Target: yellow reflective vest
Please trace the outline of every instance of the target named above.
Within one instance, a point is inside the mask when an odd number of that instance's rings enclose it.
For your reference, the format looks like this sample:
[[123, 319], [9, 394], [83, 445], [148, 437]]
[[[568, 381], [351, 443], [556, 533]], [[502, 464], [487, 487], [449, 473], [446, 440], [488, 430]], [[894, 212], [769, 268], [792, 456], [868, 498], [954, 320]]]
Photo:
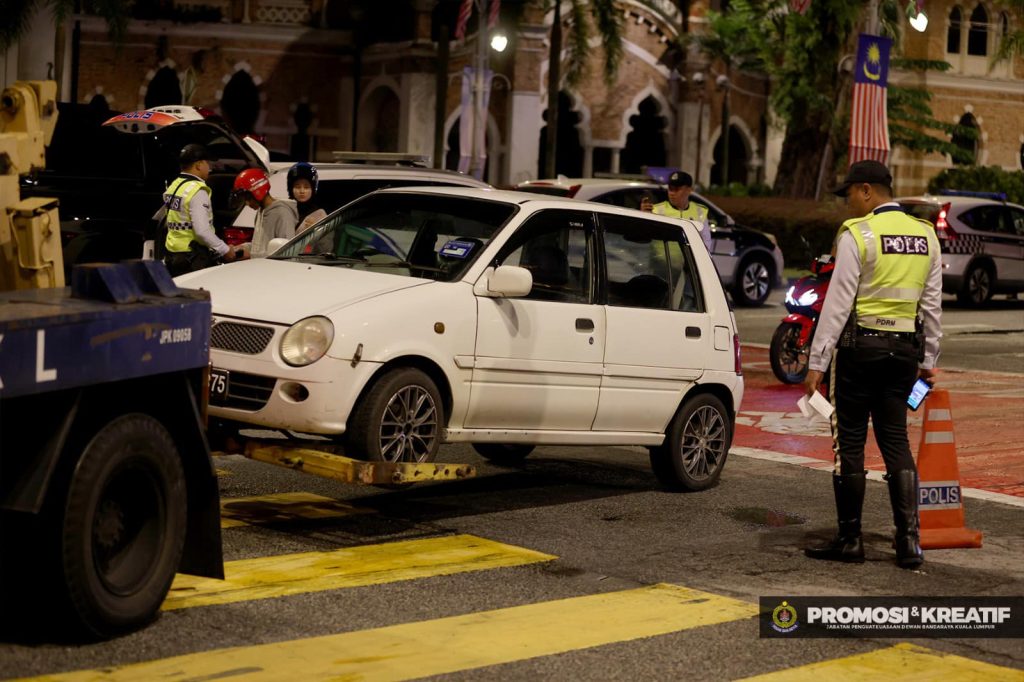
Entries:
[[914, 332], [918, 306], [933, 259], [940, 257], [938, 241], [931, 224], [909, 216], [896, 208], [869, 214], [863, 217], [847, 221], [840, 227], [837, 237], [848, 230], [856, 242], [861, 259], [861, 271], [855, 307], [857, 324], [868, 329], [908, 332]]
[[189, 251], [191, 243], [196, 237], [191, 218], [190, 208], [192, 199], [201, 191], [211, 194], [210, 188], [200, 179], [190, 176], [180, 176], [171, 183], [164, 195], [165, 205], [167, 209], [166, 218], [167, 235], [165, 243], [166, 250], [171, 253], [183, 253]]
[[693, 201], [690, 201], [687, 208], [683, 210], [678, 209], [668, 201], [663, 201], [653, 206], [653, 214], [682, 219], [686, 219], [694, 221], [700, 225], [705, 226], [707, 221], [708, 209], [703, 205]]

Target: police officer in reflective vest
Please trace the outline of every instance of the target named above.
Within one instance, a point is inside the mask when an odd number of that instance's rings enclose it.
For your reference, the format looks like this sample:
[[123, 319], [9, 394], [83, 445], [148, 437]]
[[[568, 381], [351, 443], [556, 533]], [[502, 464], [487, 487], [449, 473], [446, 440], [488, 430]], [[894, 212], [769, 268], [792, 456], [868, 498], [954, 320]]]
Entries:
[[205, 181], [209, 176], [211, 155], [205, 146], [198, 144], [188, 144], [181, 151], [179, 158], [181, 173], [170, 185], [163, 195], [166, 231], [164, 260], [172, 276], [176, 276], [211, 266], [220, 258], [229, 261], [234, 259], [235, 251], [215, 234], [212, 221], [211, 192]]
[[859, 563], [865, 561], [861, 535], [861, 515], [865, 491], [864, 451], [870, 415], [877, 443], [883, 457], [896, 532], [895, 546], [898, 566], [912, 569], [922, 564], [917, 503], [918, 478], [907, 435], [907, 399], [918, 376], [933, 384], [941, 330], [941, 263], [938, 242], [931, 224], [908, 216], [892, 198], [892, 177], [885, 166], [873, 160], [854, 163], [835, 194], [845, 197], [854, 215], [863, 216], [843, 222], [836, 239], [836, 264], [812, 345], [805, 388], [808, 397], [818, 390], [824, 371], [831, 364], [829, 388], [833, 408], [832, 424], [835, 467], [832, 478], [839, 526], [838, 536], [825, 545], [804, 550], [810, 558]]
[[692, 220], [697, 224], [698, 230], [705, 245], [710, 253], [712, 248], [712, 239], [710, 227], [708, 220], [708, 209], [700, 203], [690, 201], [690, 196], [693, 190], [693, 180], [691, 175], [685, 172], [675, 171], [668, 178], [668, 200], [652, 205], [649, 199], [645, 197], [641, 203], [641, 210], [664, 216]]

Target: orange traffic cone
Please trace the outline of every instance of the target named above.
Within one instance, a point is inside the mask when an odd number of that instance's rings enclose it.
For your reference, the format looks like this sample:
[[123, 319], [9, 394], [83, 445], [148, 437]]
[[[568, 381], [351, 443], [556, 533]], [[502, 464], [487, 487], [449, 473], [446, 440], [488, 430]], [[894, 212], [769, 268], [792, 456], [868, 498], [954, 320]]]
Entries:
[[918, 456], [919, 486], [918, 496], [920, 520], [920, 537], [922, 549], [966, 548], [980, 548], [982, 544], [982, 532], [963, 527], [965, 521], [948, 391], [939, 389], [932, 391], [926, 400], [921, 443]]

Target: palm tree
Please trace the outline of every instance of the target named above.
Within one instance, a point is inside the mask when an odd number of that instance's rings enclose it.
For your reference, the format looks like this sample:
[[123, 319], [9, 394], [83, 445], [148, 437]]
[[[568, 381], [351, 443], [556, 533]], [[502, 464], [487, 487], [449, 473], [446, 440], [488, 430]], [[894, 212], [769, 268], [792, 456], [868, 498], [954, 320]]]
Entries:
[[[589, 43], [592, 34], [591, 19], [595, 24], [604, 47], [603, 77], [606, 83], [610, 85], [614, 83], [623, 54], [622, 39], [622, 14], [614, 8], [614, 0], [568, 0], [572, 28], [568, 37], [568, 51], [565, 74], [565, 84], [574, 88], [584, 79], [591, 50]], [[562, 65], [563, 33], [562, 18], [563, 0], [544, 0], [545, 11], [554, 10], [550, 41], [547, 103], [547, 126], [544, 176], [554, 178], [557, 144], [558, 110], [558, 96], [562, 81]]]
[[[76, 10], [76, 0], [6, 0], [4, 4], [4, 20], [0, 25], [0, 52], [5, 51], [17, 42], [29, 28], [29, 23], [37, 11], [50, 10], [58, 30], [67, 16]], [[131, 0], [97, 0], [86, 3], [86, 8], [107, 21], [112, 41], [119, 45], [126, 28], [131, 6]]]

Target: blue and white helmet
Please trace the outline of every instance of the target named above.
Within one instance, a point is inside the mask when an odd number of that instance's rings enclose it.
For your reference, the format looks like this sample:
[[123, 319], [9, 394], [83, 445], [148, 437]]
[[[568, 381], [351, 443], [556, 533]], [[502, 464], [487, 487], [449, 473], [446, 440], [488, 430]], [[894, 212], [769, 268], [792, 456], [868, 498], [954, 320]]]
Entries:
[[298, 179], [306, 179], [312, 187], [314, 196], [318, 188], [318, 172], [314, 166], [306, 162], [298, 162], [291, 167], [287, 174], [287, 192], [289, 198], [294, 199], [293, 192], [293, 186]]

